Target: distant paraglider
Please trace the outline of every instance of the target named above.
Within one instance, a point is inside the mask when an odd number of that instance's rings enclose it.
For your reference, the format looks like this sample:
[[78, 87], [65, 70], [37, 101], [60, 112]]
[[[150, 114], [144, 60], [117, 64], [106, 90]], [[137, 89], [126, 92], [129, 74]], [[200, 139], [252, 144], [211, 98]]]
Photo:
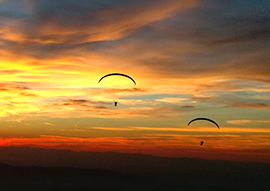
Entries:
[[[105, 78], [111, 76], [116, 76], [114, 75], [121, 76], [122, 76], [130, 79], [130, 81], [131, 79], [135, 86], [136, 84], [135, 80], [131, 77], [125, 74], [119, 73], [111, 73], [106, 75], [103, 76], [103, 78], [102, 76], [98, 82], [99, 83]], [[117, 101], [114, 101], [114, 106], [116, 107], [118, 103]]]
[[[210, 119], [206, 118], [196, 118], [192, 120], [188, 123], [188, 127], [192, 122], [199, 120], [204, 120], [209, 121], [215, 124], [218, 128], [219, 129], [220, 129], [219, 125], [214, 121]], [[200, 146], [202, 146], [204, 142], [205, 141], [201, 141]]]
[[188, 123], [188, 127], [192, 122], [199, 120], [204, 120], [209, 121], [213, 123], [219, 128], [220, 128], [218, 124], [214, 121], [210, 119], [206, 118], [196, 118], [192, 120]]
[[119, 73], [111, 73], [109, 74], [108, 74], [102, 77], [98, 82], [99, 83], [105, 78], [109, 76], [117, 75], [126, 77], [133, 81], [134, 85], [136, 85], [136, 84], [135, 80], [131, 77], [125, 74]]

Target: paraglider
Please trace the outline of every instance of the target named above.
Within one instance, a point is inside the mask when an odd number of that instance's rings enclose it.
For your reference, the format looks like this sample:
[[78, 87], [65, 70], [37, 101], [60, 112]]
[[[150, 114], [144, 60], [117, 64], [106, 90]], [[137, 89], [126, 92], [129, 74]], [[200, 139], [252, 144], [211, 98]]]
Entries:
[[[211, 122], [217, 126], [218, 128], [219, 129], [220, 129], [219, 125], [214, 121], [210, 119], [206, 118], [196, 118], [192, 120], [188, 123], [188, 127], [192, 122], [199, 120], [205, 120]], [[205, 141], [201, 141], [200, 146], [202, 146], [204, 142]]]
[[192, 120], [188, 123], [188, 127], [192, 122], [199, 120], [205, 120], [209, 121], [213, 123], [219, 128], [220, 128], [218, 124], [214, 121], [210, 119], [206, 118], [196, 118]]
[[[106, 75], [105, 75], [99, 79], [98, 83], [99, 83], [105, 78], [111, 76], [116, 76], [114, 75], [118, 76], [122, 76], [130, 79], [134, 84], [135, 86], [136, 84], [135, 80], [131, 77], [125, 74], [121, 73], [111, 73]], [[116, 107], [118, 103], [117, 101], [114, 101], [114, 106]]]
[[136, 85], [136, 84], [135, 80], [131, 77], [125, 74], [119, 73], [111, 73], [109, 74], [108, 74], [102, 77], [98, 82], [99, 83], [105, 78], [109, 76], [117, 75], [126, 77], [133, 81], [134, 85]]

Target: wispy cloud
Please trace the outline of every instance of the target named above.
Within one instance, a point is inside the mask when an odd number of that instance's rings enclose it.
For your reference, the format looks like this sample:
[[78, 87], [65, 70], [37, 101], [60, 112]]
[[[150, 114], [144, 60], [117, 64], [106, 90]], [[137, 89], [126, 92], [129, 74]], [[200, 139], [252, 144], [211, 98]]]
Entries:
[[270, 121], [268, 120], [256, 120], [252, 119], [254, 120], [242, 119], [240, 120], [231, 120], [227, 121], [228, 124], [239, 125], [244, 125], [252, 123], [270, 123]]
[[263, 109], [267, 110], [270, 109], [270, 105], [269, 105], [265, 103], [255, 103], [239, 102], [233, 102], [229, 103], [231, 106], [236, 107], [246, 108], [253, 109]]
[[249, 123], [252, 123], [252, 120], [231, 120], [227, 121], [227, 123], [237, 125], [241, 125]]
[[73, 105], [84, 106], [88, 107], [89, 105], [100, 104], [107, 105], [111, 103], [101, 101], [97, 101], [85, 100], [81, 99], [79, 100], [73, 99], [75, 100], [71, 99], [73, 100], [69, 100], [63, 101], [65, 102], [61, 105]]
[[46, 124], [44, 125], [51, 126], [55, 126], [55, 124], [49, 123], [47, 122], [43, 124]]
[[[219, 147], [235, 148], [236, 144], [258, 146], [251, 138], [268, 132], [268, 115], [270, 107], [269, 94], [270, 57], [268, 1], [257, 2], [253, 1], [195, 0], [188, 1], [180, 0], [124, 0], [110, 1], [96, 0], [79, 2], [74, 0], [14, 0], [10, 1], [0, 1], [0, 56], [1, 64], [0, 103], [1, 107], [0, 116], [4, 128], [0, 131], [6, 136], [18, 135], [17, 129], [26, 123], [31, 136], [38, 134], [49, 134], [53, 132], [55, 137], [45, 137], [52, 141], [61, 140], [67, 144], [55, 144], [61, 147], [87, 141], [88, 136], [104, 136], [103, 132], [113, 137], [111, 140], [103, 138], [93, 140], [97, 146], [104, 140], [106, 148], [110, 148], [110, 141], [117, 145], [119, 140], [132, 147], [136, 139], [140, 143], [158, 144], [164, 149], [168, 144], [164, 139], [172, 143], [168, 149], [174, 150], [180, 146], [184, 148], [187, 142], [194, 146], [204, 135], [209, 134], [208, 140], [213, 140], [216, 129], [205, 127], [185, 128], [190, 116], [212, 116], [221, 123], [242, 128], [220, 127]], [[110, 72], [118, 72], [130, 74], [136, 81], [137, 85], [117, 79], [112, 79], [98, 83], [99, 78]], [[71, 132], [86, 139], [72, 139], [67, 137]], [[87, 120], [78, 128], [74, 126], [76, 120]], [[26, 139], [31, 144], [36, 145], [38, 140]], [[228, 144], [222, 142], [225, 138], [231, 138]], [[131, 138], [127, 138], [129, 133], [138, 133]], [[264, 148], [262, 142], [256, 137], [260, 147]], [[120, 102], [116, 108], [113, 104], [114, 100]], [[196, 139], [190, 139], [190, 134], [197, 135]], [[56, 125], [50, 129], [48, 121]], [[122, 134], [124, 138], [116, 138], [116, 134]], [[85, 124], [91, 124], [92, 128], [86, 128]], [[48, 128], [39, 128], [46, 123]], [[90, 142], [84, 149], [91, 147]], [[223, 133], [226, 133], [232, 137], [226, 137]], [[210, 142], [213, 149], [214, 142]], [[18, 120], [22, 123], [13, 123]]]
[[23, 96], [33, 97], [37, 97], [39, 96], [35, 94], [22, 92], [22, 93], [19, 94]]
[[[28, 15], [26, 14], [21, 14], [24, 19], [22, 22], [18, 21], [17, 25], [9, 28], [9, 34], [14, 34], [6, 37], [7, 39], [15, 41], [19, 40], [24, 42], [43, 43], [78, 43], [120, 39], [134, 32], [143, 26], [155, 21], [169, 17], [176, 12], [182, 9], [186, 9], [192, 7], [196, 1], [179, 1], [174, 0], [164, 3], [164, 0], [153, 1], [149, 1], [146, 3], [142, 1], [122, 1], [110, 3], [107, 3], [107, 6], [102, 6], [106, 3], [93, 1], [89, 2], [78, 3], [72, 0], [66, 1], [59, 1], [52, 4], [50, 0], [45, 2], [41, 1], [25, 1], [20, 5], [29, 11], [34, 8], [35, 10]], [[3, 2], [7, 6], [11, 4]], [[15, 32], [16, 28], [21, 30]], [[73, 10], [67, 12], [66, 9]], [[34, 16], [35, 20], [30, 18]], [[12, 12], [8, 14], [16, 14]], [[20, 9], [24, 12], [23, 8]]]

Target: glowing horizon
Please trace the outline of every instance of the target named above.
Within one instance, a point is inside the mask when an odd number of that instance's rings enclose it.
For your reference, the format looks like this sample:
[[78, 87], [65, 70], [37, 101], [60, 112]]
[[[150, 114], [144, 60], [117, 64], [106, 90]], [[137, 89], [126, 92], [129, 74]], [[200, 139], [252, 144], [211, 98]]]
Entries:
[[[29, 146], [90, 151], [113, 151], [152, 154], [159, 156], [179, 157], [183, 156], [219, 159], [257, 161], [270, 161], [269, 147], [270, 143], [270, 94], [269, 31], [266, 27], [268, 15], [266, 10], [270, 2], [263, 2], [259, 5], [251, 1], [242, 0], [237, 2], [193, 0], [188, 2], [183, 0], [117, 1], [104, 2], [92, 1], [78, 2], [74, 0], [63, 1], [3, 0], [0, 4], [0, 57], [1, 63], [0, 74], [0, 146]], [[136, 86], [128, 79], [112, 76], [98, 84], [100, 77], [113, 72], [129, 74], [137, 82]], [[197, 122], [189, 126], [186, 125], [192, 118], [207, 117], [213, 119], [220, 125], [220, 129], [206, 122]], [[203, 147], [198, 146], [201, 140], [205, 141]], [[118, 101], [118, 106], [114, 107], [113, 101]], [[241, 153], [247, 157], [240, 157]]]

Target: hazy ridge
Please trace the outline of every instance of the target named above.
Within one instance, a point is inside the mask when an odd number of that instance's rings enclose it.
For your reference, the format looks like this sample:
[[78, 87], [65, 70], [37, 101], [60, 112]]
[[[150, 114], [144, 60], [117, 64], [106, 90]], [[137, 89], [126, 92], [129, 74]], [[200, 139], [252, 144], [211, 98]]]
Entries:
[[30, 190], [72, 190], [76, 189], [83, 190], [181, 190], [228, 190], [232, 189], [241, 190], [268, 190], [270, 186], [270, 164], [241, 162], [219, 161], [204, 160], [192, 158], [173, 158], [157, 157], [149, 155], [133, 154], [128, 154], [109, 152], [102, 153], [96, 152], [76, 152], [64, 150], [55, 150], [34, 148], [18, 147], [0, 147], [0, 181], [0, 186], [1, 190], [15, 190], [23, 188]]
[[239, 162], [216, 160], [206, 160], [194, 158], [174, 158], [158, 157], [150, 155], [138, 154], [132, 154], [112, 152], [78, 152], [67, 150], [45, 149], [41, 148], [21, 147], [0, 147], [0, 162], [16, 166], [31, 166], [54, 167], [67, 167], [93, 169], [108, 170], [117, 172], [132, 173], [164, 173], [177, 172], [180, 170], [199, 170], [203, 171], [208, 170], [212, 171], [243, 172], [247, 173], [249, 172], [256, 173], [255, 170], [261, 173], [270, 169], [270, 163], [246, 162]]

